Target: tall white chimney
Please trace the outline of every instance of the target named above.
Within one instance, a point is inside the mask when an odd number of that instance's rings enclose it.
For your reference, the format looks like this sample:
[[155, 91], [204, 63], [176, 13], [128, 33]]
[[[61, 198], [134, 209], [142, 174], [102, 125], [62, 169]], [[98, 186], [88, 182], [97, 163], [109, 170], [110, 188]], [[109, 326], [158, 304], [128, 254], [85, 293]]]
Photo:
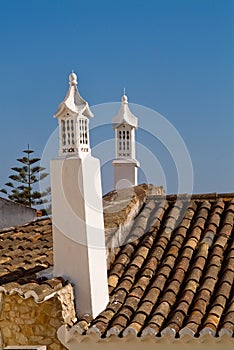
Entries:
[[112, 119], [113, 127], [115, 131], [115, 138], [116, 158], [113, 162], [114, 170], [114, 187], [117, 189], [134, 186], [138, 184], [137, 175], [137, 169], [139, 166], [139, 162], [135, 158], [135, 131], [137, 128], [138, 121], [136, 116], [130, 111], [128, 104], [128, 99], [124, 90], [124, 95], [122, 96], [122, 100], [121, 107], [117, 115]]
[[80, 95], [77, 88], [77, 75], [73, 73], [69, 75], [70, 85], [67, 95], [60, 105], [55, 115], [59, 124], [59, 154], [57, 158], [51, 161], [51, 183], [52, 205], [53, 239], [54, 263], [54, 273], [67, 279], [74, 285], [76, 308], [78, 315], [89, 314], [95, 317], [105, 308], [109, 300], [108, 291], [106, 256], [105, 243], [100, 168], [99, 160], [91, 156], [89, 137], [89, 120], [93, 115], [88, 104]]

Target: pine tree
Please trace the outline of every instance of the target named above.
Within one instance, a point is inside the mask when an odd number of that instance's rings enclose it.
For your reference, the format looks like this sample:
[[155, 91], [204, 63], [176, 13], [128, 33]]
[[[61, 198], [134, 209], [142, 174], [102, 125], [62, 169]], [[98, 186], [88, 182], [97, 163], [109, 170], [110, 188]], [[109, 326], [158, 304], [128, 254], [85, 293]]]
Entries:
[[11, 168], [15, 173], [9, 176], [9, 180], [10, 179], [14, 181], [8, 182], [4, 185], [11, 190], [1, 189], [0, 192], [6, 194], [10, 200], [19, 203], [26, 205], [30, 207], [39, 205], [48, 202], [47, 198], [50, 193], [50, 187], [45, 191], [41, 193], [35, 189], [35, 184], [47, 177], [48, 173], [44, 172], [45, 168], [35, 164], [40, 161], [40, 158], [31, 158], [31, 156], [34, 151], [30, 149], [28, 144], [28, 149], [22, 151], [27, 154], [21, 158], [17, 159], [17, 161], [24, 165], [20, 167], [15, 167]]

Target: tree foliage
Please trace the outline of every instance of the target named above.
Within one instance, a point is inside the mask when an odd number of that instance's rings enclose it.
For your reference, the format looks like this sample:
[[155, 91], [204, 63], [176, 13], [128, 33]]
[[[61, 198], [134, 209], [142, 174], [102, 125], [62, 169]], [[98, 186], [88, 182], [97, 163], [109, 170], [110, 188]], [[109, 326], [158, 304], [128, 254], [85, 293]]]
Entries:
[[50, 187], [41, 193], [35, 189], [35, 184], [47, 177], [48, 173], [44, 172], [45, 168], [37, 164], [40, 160], [40, 158], [32, 158], [32, 154], [34, 151], [30, 149], [28, 144], [28, 149], [21, 151], [25, 154], [22, 158], [18, 158], [17, 161], [23, 165], [11, 168], [15, 172], [9, 176], [10, 181], [5, 184], [6, 188], [0, 190], [3, 193], [7, 195], [9, 199], [15, 202], [20, 203], [26, 205], [30, 207], [39, 205], [48, 202], [48, 199], [45, 197], [48, 197], [50, 193]]

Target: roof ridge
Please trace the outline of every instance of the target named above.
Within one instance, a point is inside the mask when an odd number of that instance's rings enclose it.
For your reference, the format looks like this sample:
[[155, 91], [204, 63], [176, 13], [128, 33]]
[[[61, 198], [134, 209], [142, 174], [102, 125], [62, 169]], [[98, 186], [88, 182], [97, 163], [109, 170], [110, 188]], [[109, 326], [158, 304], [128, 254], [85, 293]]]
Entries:
[[172, 200], [179, 199], [184, 200], [182, 199], [189, 200], [187, 199], [198, 200], [208, 200], [206, 199], [212, 200], [212, 199], [216, 200], [220, 198], [226, 200], [232, 200], [230, 199], [234, 198], [234, 192], [225, 193], [221, 193], [211, 192], [211, 193], [186, 194], [188, 193], [180, 194], [168, 194], [165, 196], [155, 195], [151, 196], [158, 199], [161, 197], [168, 200]]

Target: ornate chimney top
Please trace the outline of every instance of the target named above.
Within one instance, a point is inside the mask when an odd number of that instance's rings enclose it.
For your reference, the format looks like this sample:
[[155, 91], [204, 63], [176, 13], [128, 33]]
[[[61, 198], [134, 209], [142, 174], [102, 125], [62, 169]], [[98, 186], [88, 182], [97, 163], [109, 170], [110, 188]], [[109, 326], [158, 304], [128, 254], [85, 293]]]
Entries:
[[89, 118], [94, 116], [90, 109], [88, 102], [81, 97], [77, 87], [77, 76], [73, 71], [69, 76], [69, 83], [70, 87], [64, 99], [60, 104], [57, 111], [54, 116], [58, 118], [59, 122], [59, 129], [60, 141], [59, 156], [62, 157], [73, 156], [75, 155], [80, 157], [85, 156], [90, 152], [89, 137]]
[[121, 99], [121, 107], [117, 115], [112, 119], [113, 125], [115, 127], [122, 124], [127, 124], [137, 129], [138, 122], [137, 118], [130, 110], [128, 104], [128, 98], [124, 90], [124, 94]]

